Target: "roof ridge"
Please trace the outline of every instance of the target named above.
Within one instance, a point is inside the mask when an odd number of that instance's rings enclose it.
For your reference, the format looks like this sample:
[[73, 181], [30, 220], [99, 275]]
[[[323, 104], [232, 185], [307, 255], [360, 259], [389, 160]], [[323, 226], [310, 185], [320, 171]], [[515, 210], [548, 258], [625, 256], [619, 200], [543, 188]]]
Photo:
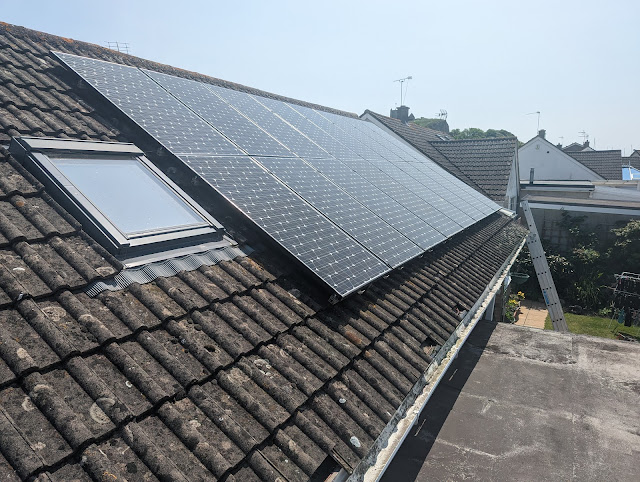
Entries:
[[[74, 54], [79, 55], [78, 51], [73, 48], [79, 48], [84, 54], [95, 53], [98, 59], [112, 63], [116, 59], [123, 60], [122, 64], [153, 70], [158, 72], [208, 83], [230, 89], [245, 92], [263, 97], [269, 98], [330, 112], [349, 117], [359, 117], [356, 113], [346, 111], [305, 101], [274, 93], [193, 71], [128, 54], [92, 43], [55, 35], [0, 21], [0, 33], [6, 33], [17, 38], [25, 38], [37, 44], [41, 43], [43, 39], [51, 43], [74, 50]], [[112, 57], [110, 61], [103, 57], [105, 53]], [[148, 65], [141, 67], [140, 63]]]

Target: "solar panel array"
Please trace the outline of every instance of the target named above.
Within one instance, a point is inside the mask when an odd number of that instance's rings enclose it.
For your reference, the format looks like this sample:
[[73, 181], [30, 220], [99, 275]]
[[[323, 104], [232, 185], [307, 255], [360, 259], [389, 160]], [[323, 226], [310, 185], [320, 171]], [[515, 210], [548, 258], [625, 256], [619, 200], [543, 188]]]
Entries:
[[57, 52], [59, 58], [117, 107], [180, 159], [258, 226], [341, 296], [349, 294], [499, 209], [498, 205], [446, 172], [432, 161], [373, 124], [357, 119], [179, 77]]

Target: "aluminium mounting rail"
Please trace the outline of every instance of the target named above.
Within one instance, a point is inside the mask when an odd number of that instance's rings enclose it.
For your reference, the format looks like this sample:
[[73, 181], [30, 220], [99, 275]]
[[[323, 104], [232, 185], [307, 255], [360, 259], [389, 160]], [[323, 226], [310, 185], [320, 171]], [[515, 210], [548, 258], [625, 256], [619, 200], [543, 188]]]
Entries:
[[530, 232], [527, 238], [527, 243], [539, 283], [553, 326], [556, 331], [566, 332], [568, 329], [556, 288], [550, 271], [545, 253], [527, 200], [523, 200], [521, 204], [527, 223]]

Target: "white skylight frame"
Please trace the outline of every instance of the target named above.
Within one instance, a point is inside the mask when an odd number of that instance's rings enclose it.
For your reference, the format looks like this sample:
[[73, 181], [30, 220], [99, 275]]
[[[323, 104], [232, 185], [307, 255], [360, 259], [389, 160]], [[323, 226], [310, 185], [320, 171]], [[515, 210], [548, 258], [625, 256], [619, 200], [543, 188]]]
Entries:
[[[54, 199], [72, 214], [82, 225], [84, 230], [110, 252], [123, 260], [133, 257], [222, 240], [224, 228], [189, 196], [158, 169], [135, 144], [97, 141], [88, 141], [35, 137], [12, 138], [10, 150], [17, 158], [22, 160], [29, 171], [46, 187]], [[83, 193], [56, 164], [56, 160], [62, 159], [85, 160], [89, 162], [101, 159], [105, 162], [114, 161], [128, 161], [140, 163], [141, 171], [165, 190], [168, 199], [179, 204], [195, 218], [201, 219], [201, 222], [150, 229], [127, 233], [103, 212], [104, 211]], [[117, 195], [116, 188], [113, 195]]]

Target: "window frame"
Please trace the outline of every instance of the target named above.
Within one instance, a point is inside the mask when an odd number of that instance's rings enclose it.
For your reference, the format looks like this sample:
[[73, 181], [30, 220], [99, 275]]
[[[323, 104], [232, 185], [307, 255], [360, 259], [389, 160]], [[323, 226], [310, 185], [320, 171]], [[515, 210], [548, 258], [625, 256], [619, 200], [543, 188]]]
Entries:
[[[127, 258], [156, 253], [161, 251], [221, 240], [224, 232], [224, 227], [150, 161], [138, 147], [130, 143], [74, 140], [37, 137], [13, 137], [10, 147], [11, 153], [23, 162], [29, 171], [47, 188], [54, 199], [72, 214], [80, 223], [85, 231], [110, 252], [123, 261]], [[115, 160], [128, 160], [137, 161], [170, 190], [183, 203], [202, 219], [202, 223], [149, 230], [125, 234], [87, 197], [79, 190], [55, 164], [54, 158], [64, 158], [69, 155], [74, 159], [89, 159], [107, 156]]]

